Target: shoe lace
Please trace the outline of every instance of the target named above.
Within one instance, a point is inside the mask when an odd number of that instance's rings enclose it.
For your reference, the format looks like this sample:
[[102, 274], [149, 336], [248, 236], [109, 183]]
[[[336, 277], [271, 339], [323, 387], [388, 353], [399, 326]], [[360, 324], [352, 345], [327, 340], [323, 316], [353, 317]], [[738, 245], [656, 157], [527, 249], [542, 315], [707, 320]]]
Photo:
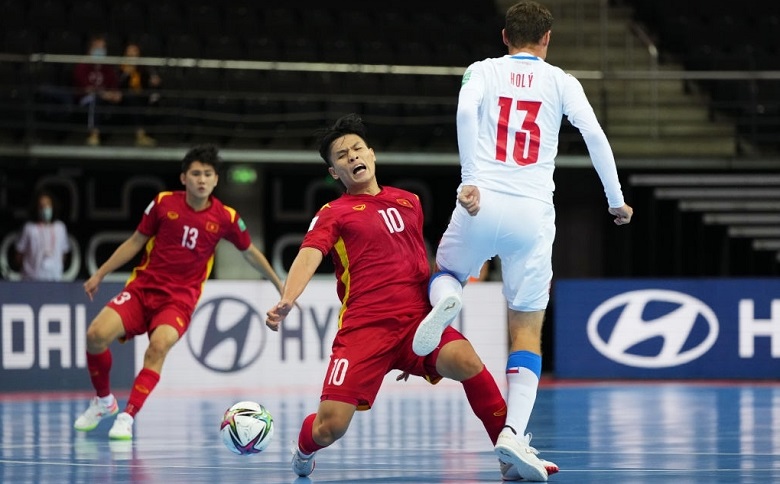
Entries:
[[536, 455], [540, 454], [539, 453], [537, 449], [530, 445], [531, 440], [533, 436], [530, 432], [525, 435], [522, 438], [528, 446], [531, 451]]

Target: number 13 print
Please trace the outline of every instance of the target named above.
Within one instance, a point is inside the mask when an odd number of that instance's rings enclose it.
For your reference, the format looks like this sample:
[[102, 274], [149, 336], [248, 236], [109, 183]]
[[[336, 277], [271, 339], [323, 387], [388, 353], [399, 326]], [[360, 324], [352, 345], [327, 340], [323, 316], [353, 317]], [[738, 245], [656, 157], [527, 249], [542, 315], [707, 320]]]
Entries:
[[[520, 129], [515, 133], [514, 146], [512, 153], [514, 162], [521, 166], [532, 164], [538, 161], [540, 141], [540, 130], [535, 121], [541, 106], [541, 102], [517, 100], [515, 108], [521, 116], [525, 112]], [[500, 109], [497, 128], [496, 149], [496, 160], [506, 163], [509, 132], [509, 122], [514, 100], [507, 97], [500, 97], [498, 101]]]

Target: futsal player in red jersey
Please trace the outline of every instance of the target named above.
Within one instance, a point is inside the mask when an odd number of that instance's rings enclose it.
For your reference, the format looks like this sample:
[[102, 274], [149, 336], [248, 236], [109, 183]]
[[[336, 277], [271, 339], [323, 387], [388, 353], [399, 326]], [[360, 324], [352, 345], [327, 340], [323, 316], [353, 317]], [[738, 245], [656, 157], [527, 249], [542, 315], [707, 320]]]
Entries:
[[446, 327], [440, 346], [429, 355], [420, 358], [412, 350], [412, 340], [418, 324], [432, 309], [427, 297], [430, 266], [423, 238], [423, 213], [419, 198], [411, 192], [378, 184], [375, 171], [376, 154], [366, 143], [365, 128], [359, 116], [351, 114], [341, 118], [323, 133], [320, 143], [320, 154], [327, 164], [330, 175], [344, 184], [346, 193], [321, 208], [314, 217], [288, 274], [280, 301], [267, 312], [266, 324], [275, 331], [291, 310], [326, 255], [334, 261], [338, 295], [342, 304], [330, 361], [324, 381], [318, 411], [304, 418], [292, 463], [293, 472], [305, 477], [314, 470], [314, 452], [332, 444], [345, 434], [355, 411], [371, 408], [385, 375], [393, 369], [403, 371], [399, 379], [412, 375], [425, 377], [433, 384], [445, 377], [462, 382], [468, 401], [494, 444], [505, 420], [505, 402], [494, 380], [468, 340], [450, 325]]
[[131, 440], [134, 418], [159, 380], [163, 363], [168, 352], [187, 330], [192, 314], [213, 266], [216, 245], [222, 239], [226, 239], [240, 251], [247, 262], [276, 286], [281, 292], [281, 281], [262, 252], [253, 244], [244, 222], [235, 209], [221, 203], [212, 193], [217, 184], [220, 159], [216, 146], [206, 145], [192, 148], [183, 158], [180, 179], [184, 190], [159, 193], [145, 210], [136, 230], [83, 285], [91, 301], [105, 276], [129, 262], [144, 248], [140, 264], [134, 268], [123, 290], [106, 305], [91, 323], [87, 331], [87, 365], [92, 384], [97, 392], [88, 409], [75, 420], [74, 429], [82, 431], [92, 431], [101, 420], [119, 412], [117, 402], [110, 390], [109, 376], [112, 360], [109, 345], [116, 340], [124, 341], [145, 333], [149, 334], [149, 345], [144, 356], [143, 368], [136, 377], [125, 410], [118, 415], [109, 433], [109, 439]]

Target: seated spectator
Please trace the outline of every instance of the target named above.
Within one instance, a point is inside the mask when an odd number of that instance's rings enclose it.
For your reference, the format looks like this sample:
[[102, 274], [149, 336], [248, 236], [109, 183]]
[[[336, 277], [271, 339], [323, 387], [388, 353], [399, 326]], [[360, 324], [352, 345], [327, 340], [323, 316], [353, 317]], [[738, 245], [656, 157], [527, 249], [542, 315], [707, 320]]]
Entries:
[[[85, 143], [91, 146], [98, 146], [101, 142], [99, 124], [103, 123], [108, 116], [99, 108], [108, 104], [118, 105], [122, 100], [122, 94], [119, 89], [119, 80], [117, 71], [115, 67], [107, 64], [93, 64], [89, 62], [77, 64], [74, 69], [73, 79], [78, 105], [88, 107], [88, 125], [89, 135]], [[87, 52], [91, 57], [98, 59], [106, 56], [107, 50], [106, 36], [102, 34], [91, 35]]]
[[[159, 94], [156, 90], [161, 84], [161, 79], [154, 68], [142, 65], [124, 64], [120, 66], [119, 85], [123, 92], [123, 104], [131, 108], [131, 116], [136, 127], [135, 142], [137, 146], [156, 146], [156, 140], [147, 134], [146, 127], [149, 123], [147, 118], [144, 114], [145, 108], [159, 105]], [[124, 57], [141, 57], [140, 46], [136, 43], [131, 41], [125, 46]]]

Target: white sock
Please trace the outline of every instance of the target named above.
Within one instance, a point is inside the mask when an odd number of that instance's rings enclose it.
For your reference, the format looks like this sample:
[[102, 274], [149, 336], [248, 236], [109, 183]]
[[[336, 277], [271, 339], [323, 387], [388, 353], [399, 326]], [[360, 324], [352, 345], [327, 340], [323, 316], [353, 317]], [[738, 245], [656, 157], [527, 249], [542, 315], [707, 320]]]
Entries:
[[463, 288], [460, 282], [453, 276], [445, 273], [437, 277], [431, 282], [429, 290], [429, 297], [431, 305], [434, 306], [441, 300], [450, 295], [455, 294], [462, 298]]
[[524, 435], [530, 419], [535, 402], [539, 380], [535, 373], [527, 368], [520, 367], [517, 373], [507, 374], [508, 391], [507, 400], [507, 412], [506, 425], [511, 427], [516, 431], [518, 436]]
[[110, 394], [104, 397], [99, 397], [99, 401], [102, 405], [106, 406], [110, 406], [114, 403], [115, 399], [114, 394]]

